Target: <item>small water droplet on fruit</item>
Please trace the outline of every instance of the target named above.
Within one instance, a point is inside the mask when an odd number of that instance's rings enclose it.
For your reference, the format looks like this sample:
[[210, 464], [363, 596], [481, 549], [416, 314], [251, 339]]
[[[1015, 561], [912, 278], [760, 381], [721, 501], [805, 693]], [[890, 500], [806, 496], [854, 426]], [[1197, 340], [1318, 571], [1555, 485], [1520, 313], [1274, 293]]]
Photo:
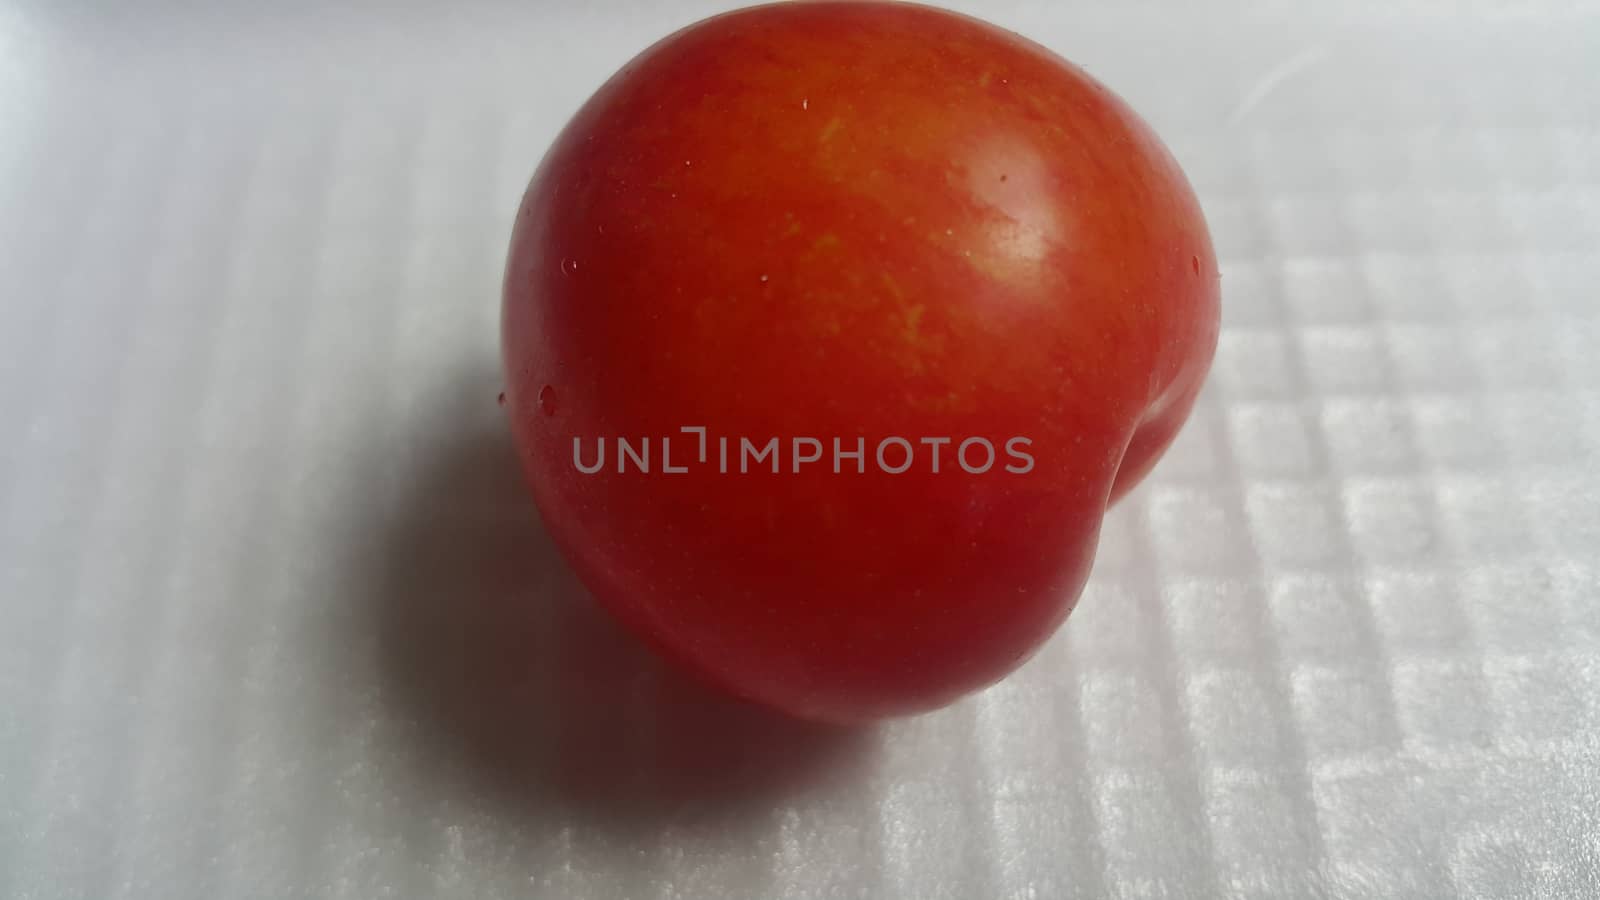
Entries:
[[768, 275], [762, 274], [760, 277], [760, 281], [764, 283], [768, 281]]
[[557, 407], [555, 393], [553, 387], [549, 385], [545, 385], [540, 390], [538, 394], [538, 405], [545, 416], [552, 416], [556, 413]]
[[689, 160], [685, 160], [685, 165], [686, 167], [691, 166], [691, 161]]
[[576, 260], [569, 257], [563, 259], [561, 263], [561, 269], [565, 275], [573, 275], [577, 271], [578, 265]]
[[951, 229], [947, 228], [945, 234], [948, 236], [953, 236], [953, 229]]
[[1191, 256], [1191, 263], [1192, 269], [1195, 275], [1200, 275], [1200, 262], [1197, 256]]

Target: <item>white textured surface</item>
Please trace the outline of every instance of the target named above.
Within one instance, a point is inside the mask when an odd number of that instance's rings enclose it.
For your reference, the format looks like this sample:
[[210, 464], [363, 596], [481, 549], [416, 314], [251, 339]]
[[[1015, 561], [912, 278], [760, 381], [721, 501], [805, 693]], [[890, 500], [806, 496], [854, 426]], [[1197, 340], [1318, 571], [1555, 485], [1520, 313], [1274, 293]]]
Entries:
[[1196, 418], [1152, 480], [1111, 516], [1098, 569], [1081, 609], [1034, 663], [1001, 686], [944, 712], [848, 737], [813, 732], [708, 698], [663, 672], [589, 608], [543, 540], [513, 472], [495, 399], [498, 281], [514, 203], [546, 143], [586, 94], [637, 48], [714, 7], [612, 2], [586, 14], [531, 0], [400, 5], [84, 3], [0, 2], [0, 896], [11, 898], [381, 896], [712, 897], [1600, 897], [1600, 362], [1600, 6], [1592, 2], [1277, 2], [997, 3], [979, 11], [1079, 61], [1133, 102], [1169, 141], [1201, 193], [1223, 259], [1226, 324], [1213, 379]]

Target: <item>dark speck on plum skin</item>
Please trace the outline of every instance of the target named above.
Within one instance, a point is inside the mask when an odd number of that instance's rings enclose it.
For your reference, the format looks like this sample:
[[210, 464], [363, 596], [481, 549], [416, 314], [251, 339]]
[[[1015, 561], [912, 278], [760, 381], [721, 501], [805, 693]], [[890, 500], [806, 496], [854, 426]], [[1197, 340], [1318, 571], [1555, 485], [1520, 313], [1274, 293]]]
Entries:
[[507, 399], [506, 393], [502, 391], [498, 394], [497, 401], [498, 405], [502, 406], [502, 407], [506, 405]]
[[1191, 265], [1195, 275], [1200, 275], [1200, 264], [1197, 256], [1193, 256], [1191, 259]]

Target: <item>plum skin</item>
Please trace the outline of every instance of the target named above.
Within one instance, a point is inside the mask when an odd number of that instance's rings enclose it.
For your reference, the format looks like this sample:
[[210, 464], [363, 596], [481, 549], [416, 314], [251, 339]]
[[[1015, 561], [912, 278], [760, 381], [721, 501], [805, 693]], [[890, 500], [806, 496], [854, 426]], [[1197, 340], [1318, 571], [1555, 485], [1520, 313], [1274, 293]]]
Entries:
[[[648, 48], [602, 86], [563, 130], [534, 175], [516, 220], [505, 279], [502, 330], [510, 422], [530, 487], [552, 538], [596, 600], [668, 657], [731, 692], [805, 718], [846, 723], [934, 709], [1000, 679], [1027, 659], [1070, 613], [1088, 577], [1104, 511], [1148, 474], [1188, 417], [1216, 349], [1220, 282], [1204, 216], [1179, 167], [1149, 128], [1120, 100], [1073, 65], [1016, 35], [959, 14], [893, 2], [815, 2], [752, 7], [697, 23]], [[1027, 436], [1035, 464], [1026, 474], [917, 465], [901, 475], [817, 465], [735, 475], [692, 464], [684, 474], [576, 470], [572, 439], [675, 437], [673, 460], [692, 460], [697, 444], [684, 425], [731, 437], [885, 438]]]

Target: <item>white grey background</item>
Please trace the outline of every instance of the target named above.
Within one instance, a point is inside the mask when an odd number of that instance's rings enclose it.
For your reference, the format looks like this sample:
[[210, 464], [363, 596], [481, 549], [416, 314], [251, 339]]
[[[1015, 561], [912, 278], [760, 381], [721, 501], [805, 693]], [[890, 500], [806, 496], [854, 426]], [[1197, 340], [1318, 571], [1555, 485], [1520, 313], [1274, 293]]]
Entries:
[[1006, 2], [963, 5], [1077, 60], [1138, 107], [1167, 139], [1199, 190], [1223, 261], [1226, 324], [1212, 380], [1194, 420], [1150, 482], [1111, 515], [1092, 586], [1069, 625], [1015, 678], [941, 713], [844, 736], [787, 723], [704, 694], [661, 669], [590, 607], [545, 540], [516, 475], [496, 399], [498, 285], [509, 225], [526, 178], [566, 117], [627, 56], [718, 4], [490, 2], [408, 4], [0, 2], [0, 897], [422, 897], [1597, 897], [1600, 888], [1600, 362], [1600, 3], [1571, 2]]

